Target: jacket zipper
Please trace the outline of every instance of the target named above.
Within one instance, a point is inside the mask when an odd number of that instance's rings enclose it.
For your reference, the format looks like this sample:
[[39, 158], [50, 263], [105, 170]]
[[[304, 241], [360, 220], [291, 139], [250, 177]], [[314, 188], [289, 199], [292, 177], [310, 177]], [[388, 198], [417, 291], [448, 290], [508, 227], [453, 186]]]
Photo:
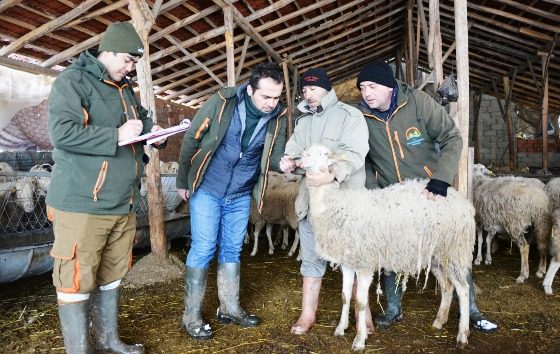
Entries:
[[106, 161], [103, 161], [95, 184], [93, 190], [93, 198], [96, 203], [98, 200], [98, 195], [105, 181], [106, 176], [108, 169], [108, 161], [104, 160]]
[[404, 154], [400, 142], [397, 131], [396, 129], [394, 132], [394, 137], [396, 141], [397, 145], [399, 149], [401, 159], [404, 159]]

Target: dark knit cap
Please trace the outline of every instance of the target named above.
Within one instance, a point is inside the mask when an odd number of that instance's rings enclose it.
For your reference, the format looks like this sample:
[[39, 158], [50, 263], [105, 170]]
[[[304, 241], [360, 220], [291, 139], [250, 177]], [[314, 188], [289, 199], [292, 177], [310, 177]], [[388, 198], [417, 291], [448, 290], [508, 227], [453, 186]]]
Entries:
[[396, 83], [393, 72], [390, 66], [386, 62], [379, 60], [367, 63], [362, 69], [358, 75], [356, 84], [358, 89], [360, 88], [360, 83], [365, 81], [369, 81], [374, 82], [378, 84], [392, 88], [395, 87]]
[[308, 86], [316, 86], [321, 87], [328, 91], [330, 91], [332, 88], [328, 75], [325, 69], [321, 68], [312, 68], [303, 73], [301, 77], [301, 88]]
[[127, 22], [117, 22], [110, 25], [105, 32], [98, 48], [99, 51], [105, 51], [117, 53], [127, 53], [136, 56], [142, 56], [144, 52], [144, 46], [139, 36], [131, 23]]

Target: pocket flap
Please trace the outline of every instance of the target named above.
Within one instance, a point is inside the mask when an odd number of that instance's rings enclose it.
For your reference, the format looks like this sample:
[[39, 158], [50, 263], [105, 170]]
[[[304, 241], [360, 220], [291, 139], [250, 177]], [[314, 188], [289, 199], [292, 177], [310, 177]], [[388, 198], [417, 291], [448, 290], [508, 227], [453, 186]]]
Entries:
[[66, 260], [73, 260], [76, 256], [77, 241], [71, 243], [62, 241], [58, 242], [55, 238], [55, 241], [51, 250], [50, 255], [55, 258]]

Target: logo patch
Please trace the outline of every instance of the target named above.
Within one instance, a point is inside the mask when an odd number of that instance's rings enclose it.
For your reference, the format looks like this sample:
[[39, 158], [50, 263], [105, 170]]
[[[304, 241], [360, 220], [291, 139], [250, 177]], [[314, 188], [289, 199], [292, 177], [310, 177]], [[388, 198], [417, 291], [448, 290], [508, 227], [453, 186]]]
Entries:
[[407, 140], [406, 144], [414, 146], [422, 143], [424, 139], [421, 134], [418, 128], [414, 127], [409, 127], [411, 128], [408, 128], [405, 135], [406, 135], [406, 140]]

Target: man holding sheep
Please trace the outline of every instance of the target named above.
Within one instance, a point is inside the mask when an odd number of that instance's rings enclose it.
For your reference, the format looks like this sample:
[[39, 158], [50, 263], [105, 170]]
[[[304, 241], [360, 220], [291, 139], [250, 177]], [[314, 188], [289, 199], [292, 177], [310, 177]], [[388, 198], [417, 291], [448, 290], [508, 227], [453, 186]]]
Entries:
[[286, 173], [294, 171], [299, 165], [301, 153], [307, 147], [314, 143], [326, 145], [332, 151], [345, 155], [348, 161], [343, 165], [335, 164], [332, 169], [332, 173], [326, 170], [322, 174], [305, 177], [307, 183], [302, 183], [296, 203], [296, 212], [300, 220], [299, 227], [302, 264], [300, 270], [303, 277], [302, 311], [298, 321], [291, 327], [291, 333], [299, 335], [306, 334], [315, 323], [322, 278], [326, 270], [327, 262], [319, 257], [315, 251], [315, 242], [312, 221], [307, 218], [309, 198], [307, 185], [318, 186], [330, 183], [335, 179], [342, 189], [363, 187], [365, 183], [364, 159], [368, 151], [367, 126], [360, 111], [338, 100], [325, 70], [321, 68], [313, 68], [305, 72], [300, 79], [304, 100], [297, 105], [301, 115], [297, 118], [295, 130], [286, 145], [285, 155], [280, 162], [280, 168]]
[[[392, 70], [388, 64], [382, 61], [373, 61], [363, 67], [357, 78], [357, 86], [361, 93], [363, 99], [358, 107], [364, 115], [369, 131], [369, 152], [366, 161], [367, 184], [368, 188], [383, 188], [410, 178], [428, 178], [429, 181], [423, 193], [429, 199], [444, 198], [457, 172], [462, 142], [459, 130], [443, 107], [425, 93], [415, 89], [402, 82], [395, 80]], [[382, 315], [376, 317], [375, 322], [380, 328], [388, 328], [395, 322], [402, 320], [403, 316], [401, 308], [402, 288], [394, 272], [386, 272], [384, 278], [384, 290], [387, 301], [387, 307]], [[472, 275], [468, 274], [469, 285], [470, 319], [474, 328], [483, 331], [494, 331], [498, 326], [487, 320], [476, 306]]]

